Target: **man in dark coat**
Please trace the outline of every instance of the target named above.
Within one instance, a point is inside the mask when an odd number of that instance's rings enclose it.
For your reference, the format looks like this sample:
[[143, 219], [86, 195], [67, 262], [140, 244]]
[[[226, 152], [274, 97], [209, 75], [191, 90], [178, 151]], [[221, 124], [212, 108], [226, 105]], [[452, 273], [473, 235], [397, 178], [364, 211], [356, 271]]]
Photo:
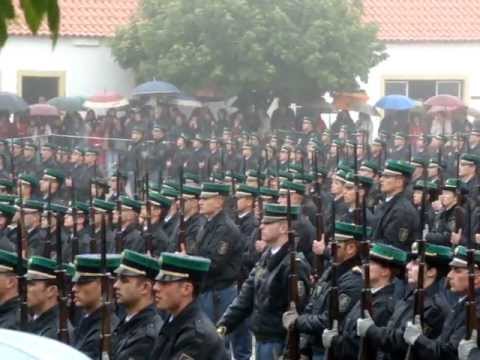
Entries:
[[[289, 214], [285, 206], [276, 204], [266, 204], [261, 227], [262, 238], [269, 246], [269, 250], [265, 251], [261, 258], [249, 275], [236, 299], [225, 312], [217, 325], [220, 333], [229, 334], [236, 329], [251, 315], [251, 328], [256, 337], [256, 358], [270, 360], [277, 359], [282, 353], [285, 346], [286, 331], [282, 327], [282, 314], [289, 309], [291, 300], [289, 296], [289, 276], [290, 272], [288, 232], [288, 215], [292, 218], [299, 216], [300, 212], [299, 206], [292, 206]], [[308, 296], [310, 267], [304, 256], [299, 252], [296, 256], [298, 260], [298, 291], [300, 300], [299, 311], [305, 306]]]
[[[163, 223], [163, 220], [173, 202], [168, 198], [162, 195], [157, 192], [151, 191], [148, 197], [149, 204], [142, 206], [142, 216], [144, 220], [142, 225], [144, 230], [143, 233], [143, 238], [147, 247], [147, 250], [153, 255], [158, 257], [162, 252], [167, 251], [170, 245], [170, 240], [168, 236], [164, 231], [162, 227]], [[150, 215], [150, 220], [147, 219]]]
[[408, 251], [411, 245], [414, 241], [419, 227], [418, 217], [417, 213], [410, 200], [405, 196], [404, 192], [409, 178], [414, 171], [414, 167], [409, 163], [404, 161], [388, 160], [385, 165], [385, 169], [380, 180], [381, 190], [385, 195], [385, 201], [378, 209], [375, 214], [377, 220], [377, 224], [372, 239], [374, 241], [384, 242]]
[[117, 278], [114, 284], [114, 289], [117, 303], [124, 306], [126, 313], [112, 333], [112, 358], [118, 360], [142, 360], [148, 358], [163, 323], [153, 303], [152, 289], [154, 280], [159, 270], [159, 264], [156, 259], [130, 250], [124, 250], [120, 266], [115, 271]]
[[40, 187], [41, 199], [45, 202], [62, 204], [66, 204], [67, 202], [62, 191], [62, 186], [65, 179], [65, 174], [61, 170], [54, 168], [46, 168], [43, 170], [43, 174], [40, 179]]
[[469, 153], [465, 153], [460, 156], [459, 177], [463, 182], [466, 189], [469, 195], [469, 199], [474, 206], [477, 202], [479, 181], [478, 174], [478, 169], [480, 165], [480, 155]]
[[[370, 283], [367, 285], [374, 290], [371, 295], [371, 300], [372, 312], [370, 315], [378, 326], [385, 326], [390, 318], [395, 308], [395, 283], [396, 275], [400, 273], [405, 265], [408, 257], [408, 253], [404, 251], [389, 245], [377, 243], [370, 250], [370, 261], [368, 265], [370, 270]], [[322, 340], [324, 348], [332, 348], [336, 357], [345, 360], [354, 360], [358, 358], [361, 340], [356, 333], [357, 319], [367, 315], [363, 313], [361, 301], [358, 301], [346, 317], [343, 329], [336, 328], [323, 330]], [[375, 343], [369, 342], [367, 346], [369, 358], [375, 359], [377, 354]]]
[[[77, 202], [75, 204], [75, 208], [70, 207], [67, 212], [64, 219], [64, 227], [66, 239], [66, 243], [63, 252], [64, 262], [73, 261], [74, 257], [73, 255], [99, 252], [101, 249], [100, 243], [95, 245], [92, 250], [92, 230], [88, 223], [89, 209], [88, 204]], [[107, 251], [111, 251], [111, 249], [107, 244]], [[75, 235], [77, 239], [73, 239]]]
[[8, 251], [15, 251], [15, 246], [11, 241], [9, 236], [10, 234], [10, 225], [14, 216], [16, 212], [16, 208], [13, 206], [4, 203], [0, 203], [0, 249]]
[[27, 200], [23, 205], [24, 218], [25, 224], [27, 231], [27, 242], [29, 250], [29, 255], [40, 255], [45, 254], [45, 246], [47, 235], [45, 230], [41, 226], [41, 218], [44, 207], [44, 203], [40, 201], [32, 200]]
[[34, 143], [27, 142], [24, 146], [24, 157], [20, 167], [17, 166], [17, 174], [22, 173], [20, 172], [37, 175], [40, 168], [38, 167], [36, 155], [37, 147]]
[[[121, 204], [121, 219], [117, 208], [114, 212], [114, 223], [117, 223], [117, 228], [115, 234], [115, 244], [121, 244], [120, 249], [115, 249], [118, 251], [125, 249], [133, 250], [142, 253], [146, 253], [145, 242], [141, 235], [139, 228], [139, 216], [141, 209], [141, 202], [125, 196], [121, 196], [119, 200]], [[120, 219], [122, 223], [118, 223]]]
[[18, 258], [15, 253], [8, 252], [0, 249], [0, 328], [16, 330], [19, 326], [19, 322], [20, 300], [18, 292], [18, 283], [16, 271], [18, 266]]
[[[90, 254], [88, 255], [78, 255], [75, 259], [75, 274], [72, 280], [74, 284], [72, 288], [74, 296], [74, 303], [83, 310], [83, 315], [74, 331], [72, 346], [86, 355], [93, 359], [101, 359], [101, 353], [102, 302], [102, 288], [101, 279], [103, 275], [100, 258], [100, 254]], [[118, 265], [117, 261], [118, 257], [107, 256], [107, 267], [111, 268], [113, 263]], [[111, 329], [116, 327], [118, 323], [118, 319], [114, 314], [110, 314]]]
[[207, 276], [210, 264], [208, 259], [197, 257], [188, 257], [179, 253], [163, 253], [160, 260], [161, 266], [154, 288], [155, 302], [158, 309], [167, 313], [168, 317], [157, 338], [150, 359], [155, 360], [187, 359], [204, 360], [228, 360], [223, 341], [216, 332], [211, 320], [204, 314], [197, 299], [200, 292], [202, 280]]
[[55, 154], [57, 147], [56, 145], [49, 143], [45, 143], [47, 144], [42, 145], [40, 151], [41, 156], [41, 160], [40, 164], [38, 168], [40, 172], [38, 175], [41, 176], [44, 169], [51, 168], [53, 169], [58, 168], [58, 164], [56, 160], [55, 159]]

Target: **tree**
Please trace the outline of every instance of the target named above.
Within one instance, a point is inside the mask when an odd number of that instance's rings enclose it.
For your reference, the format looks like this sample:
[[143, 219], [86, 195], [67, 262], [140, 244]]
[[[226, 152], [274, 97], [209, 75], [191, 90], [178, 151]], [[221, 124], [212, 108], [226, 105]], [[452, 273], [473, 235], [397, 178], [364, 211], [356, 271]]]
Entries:
[[17, 16], [17, 11], [23, 12], [25, 21], [28, 27], [33, 34], [36, 34], [46, 15], [47, 18], [47, 24], [52, 36], [53, 42], [55, 44], [58, 37], [60, 22], [60, 10], [58, 4], [58, 0], [20, 0], [18, 9], [15, 6], [16, 1], [12, 0], [0, 0], [0, 48], [4, 45], [8, 37], [8, 27], [9, 23], [15, 20]]
[[138, 15], [127, 27], [120, 29], [112, 43], [113, 54], [122, 67], [133, 69], [139, 82], [155, 78], [170, 81], [188, 90], [199, 88], [212, 81], [230, 93], [237, 93], [243, 89], [283, 90], [288, 89], [297, 94], [307, 94], [320, 91], [349, 90], [357, 88], [357, 79], [366, 80], [369, 69], [385, 58], [384, 46], [376, 40], [376, 26], [362, 22], [362, 7], [359, 0], [145, 0]]

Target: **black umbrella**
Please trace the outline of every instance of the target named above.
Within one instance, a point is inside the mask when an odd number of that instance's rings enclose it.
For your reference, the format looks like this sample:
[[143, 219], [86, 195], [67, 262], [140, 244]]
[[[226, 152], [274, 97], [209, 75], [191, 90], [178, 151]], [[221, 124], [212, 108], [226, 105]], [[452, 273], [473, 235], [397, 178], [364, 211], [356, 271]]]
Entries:
[[28, 104], [20, 97], [15, 94], [7, 92], [0, 92], [0, 111], [6, 111], [11, 113], [22, 112], [27, 110], [28, 108]]

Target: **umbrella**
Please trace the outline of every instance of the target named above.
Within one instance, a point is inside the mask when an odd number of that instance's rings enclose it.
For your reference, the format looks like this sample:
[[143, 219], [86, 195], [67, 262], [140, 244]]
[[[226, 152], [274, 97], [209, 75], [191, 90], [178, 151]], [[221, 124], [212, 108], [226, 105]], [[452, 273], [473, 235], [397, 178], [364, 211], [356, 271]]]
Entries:
[[129, 104], [128, 100], [119, 94], [115, 92], [104, 91], [93, 96], [88, 98], [83, 105], [87, 108], [96, 109], [106, 109], [123, 107]]
[[357, 104], [364, 104], [369, 98], [367, 94], [363, 92], [355, 92], [351, 93], [343, 92], [339, 92], [334, 95], [333, 104], [337, 109], [342, 110], [352, 110], [356, 111], [351, 107]]
[[170, 101], [171, 104], [173, 105], [189, 107], [197, 108], [203, 106], [202, 102], [198, 101], [196, 98], [189, 96], [185, 94], [178, 94], [180, 95]]
[[433, 108], [432, 112], [447, 111], [454, 111], [466, 107], [463, 101], [457, 97], [450, 95], [438, 95], [428, 98], [424, 103], [424, 104]]
[[29, 108], [29, 112], [30, 116], [44, 117], [59, 116], [59, 112], [57, 108], [51, 105], [43, 103], [39, 103], [39, 104], [30, 105]]
[[65, 359], [74, 360], [89, 360], [90, 358], [82, 353], [71, 347], [55, 340], [19, 331], [0, 329], [0, 353], [3, 359], [16, 360], [61, 360]]
[[28, 104], [20, 97], [15, 94], [7, 92], [0, 92], [0, 111], [6, 111], [12, 113], [26, 111], [28, 108]]
[[143, 95], [164, 94], [176, 94], [181, 93], [176, 86], [170, 83], [162, 81], [150, 81], [137, 86], [132, 93], [133, 96]]
[[388, 95], [381, 98], [374, 106], [381, 108], [385, 110], [408, 110], [414, 108], [416, 105], [415, 101], [406, 96], [402, 95]]
[[57, 97], [50, 99], [47, 103], [57, 108], [58, 110], [68, 112], [73, 112], [80, 111], [84, 109], [83, 105], [85, 101], [85, 98], [80, 96], [76, 96], [72, 97]]

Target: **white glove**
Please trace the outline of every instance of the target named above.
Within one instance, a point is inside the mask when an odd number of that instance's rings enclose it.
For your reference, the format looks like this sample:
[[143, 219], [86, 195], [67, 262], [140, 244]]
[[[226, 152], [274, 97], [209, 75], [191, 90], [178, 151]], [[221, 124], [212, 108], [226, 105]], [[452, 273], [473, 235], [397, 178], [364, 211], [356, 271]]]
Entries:
[[290, 309], [283, 314], [282, 317], [282, 321], [283, 327], [287, 330], [289, 329], [291, 325], [295, 322], [299, 315], [296, 309], [295, 303], [291, 301], [290, 305]]
[[324, 329], [323, 333], [322, 334], [322, 343], [324, 348], [327, 349], [331, 347], [333, 340], [337, 335], [338, 337], [338, 321], [334, 320], [333, 324], [332, 329]]
[[360, 337], [365, 337], [368, 330], [371, 326], [375, 325], [375, 323], [367, 311], [366, 314], [365, 318], [361, 318], [357, 319], [357, 335]]
[[460, 342], [458, 348], [458, 352], [459, 360], [468, 360], [469, 355], [473, 349], [477, 348], [477, 331], [473, 330], [471, 336], [469, 340], [463, 339]]
[[420, 320], [417, 314], [413, 323], [410, 321], [408, 322], [403, 335], [405, 342], [409, 344], [410, 345], [414, 345], [414, 344], [418, 338], [422, 333], [422, 329], [420, 324]]

